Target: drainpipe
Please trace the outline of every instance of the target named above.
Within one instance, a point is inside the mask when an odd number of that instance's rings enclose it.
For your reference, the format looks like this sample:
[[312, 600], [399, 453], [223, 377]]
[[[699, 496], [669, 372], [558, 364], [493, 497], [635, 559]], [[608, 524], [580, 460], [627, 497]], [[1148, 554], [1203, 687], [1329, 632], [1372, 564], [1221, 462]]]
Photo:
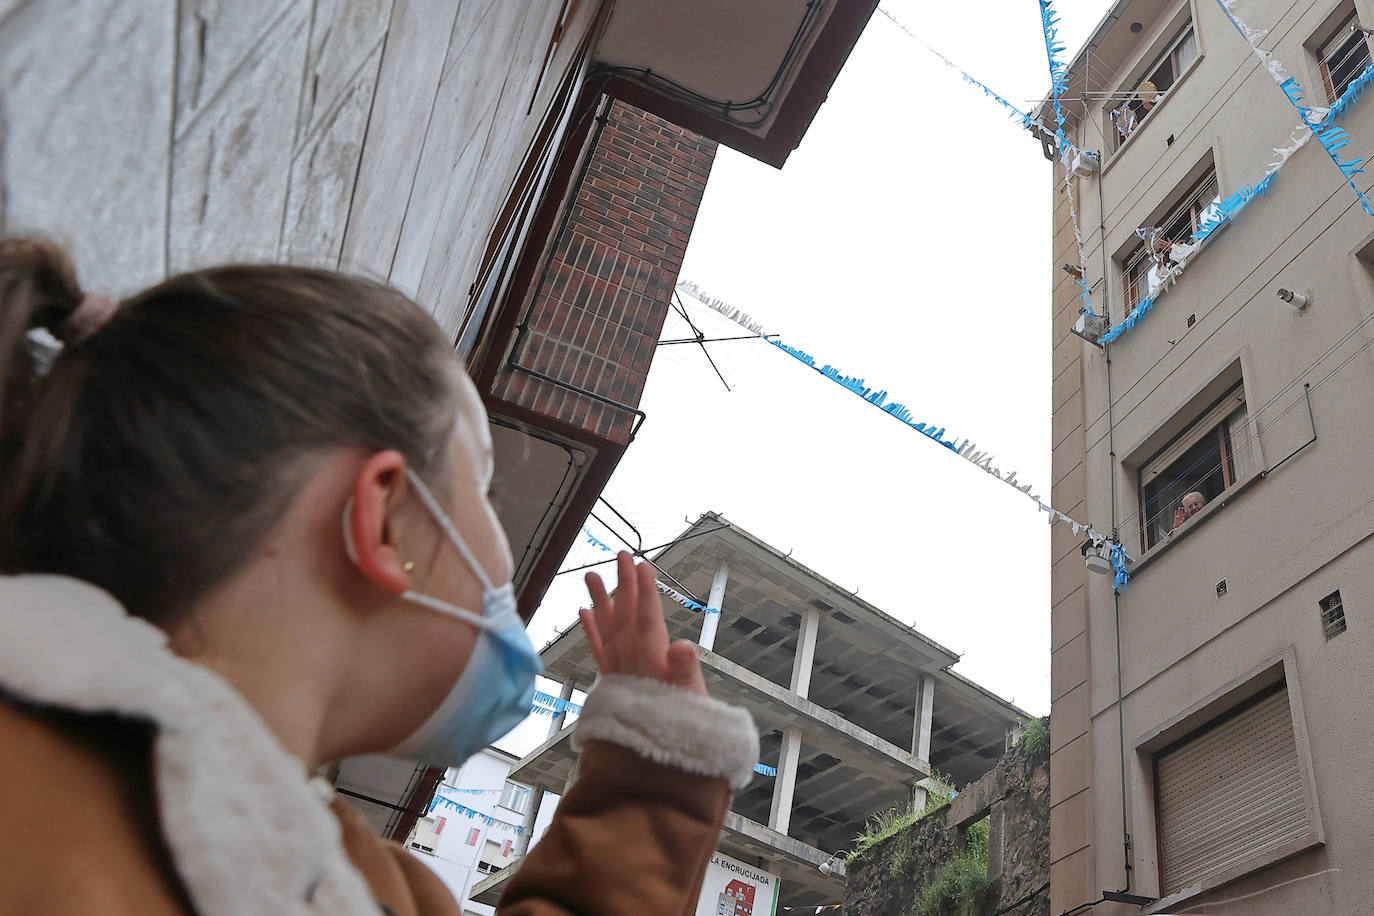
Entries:
[[[1115, 638], [1120, 781], [1124, 882], [1122, 890], [1113, 894], [1119, 902], [1124, 897], [1136, 897], [1129, 893], [1132, 885], [1131, 843], [1126, 796], [1126, 748], [1124, 730], [1124, 698], [1121, 643], [1120, 612], [1120, 593], [1113, 587], [1114, 621], [1114, 634]], [[1111, 536], [1113, 542], [1120, 544], [1117, 497], [1117, 459], [1114, 443], [1114, 401], [1112, 387], [1110, 344], [1103, 344], [1105, 363], [1109, 457]], [[1105, 205], [1100, 171], [1097, 182], [1099, 194], [1099, 236], [1103, 276], [1103, 312], [1109, 328], [1111, 323], [1109, 303], [1109, 279], [1105, 229]], [[1100, 149], [1097, 153], [1099, 162], [1104, 161]], [[1104, 891], [1104, 901], [1111, 899]], [[1145, 902], [1154, 902], [1145, 898], [1137, 898]]]

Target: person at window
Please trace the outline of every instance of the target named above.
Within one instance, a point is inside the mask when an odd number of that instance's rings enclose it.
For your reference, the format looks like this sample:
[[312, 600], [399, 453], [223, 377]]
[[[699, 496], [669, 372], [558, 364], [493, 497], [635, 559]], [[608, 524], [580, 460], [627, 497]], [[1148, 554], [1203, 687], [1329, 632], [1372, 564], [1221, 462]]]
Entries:
[[1171, 531], [1179, 529], [1186, 521], [1198, 513], [1206, 505], [1206, 500], [1202, 493], [1192, 490], [1183, 497], [1180, 505], [1176, 510], [1174, 517], [1173, 527]]
[[1146, 79], [1140, 83], [1133, 99], [1128, 101], [1118, 108], [1112, 111], [1111, 116], [1115, 124], [1120, 141], [1123, 142], [1132, 135], [1139, 125], [1151, 112], [1158, 102], [1159, 94], [1156, 84]]
[[[488, 495], [495, 468], [489, 418], [447, 335], [418, 304], [385, 285], [328, 271], [280, 266], [222, 266], [176, 276], [120, 302], [83, 293], [67, 256], [49, 242], [0, 238], [0, 723], [0, 836], [11, 837], [0, 873], [0, 912], [226, 916], [232, 914], [458, 916], [459, 906], [436, 875], [338, 798], [317, 772], [344, 757], [383, 752], [438, 768], [458, 765], [528, 717], [541, 664], [516, 607], [511, 549]], [[614, 599], [594, 574], [582, 625], [600, 676], [587, 697], [572, 746], [580, 752], [575, 782], [496, 906], [501, 916], [636, 916], [692, 912], [734, 792], [750, 781], [760, 744], [749, 713], [709, 697], [692, 643], [668, 638], [653, 568], [621, 552]]]

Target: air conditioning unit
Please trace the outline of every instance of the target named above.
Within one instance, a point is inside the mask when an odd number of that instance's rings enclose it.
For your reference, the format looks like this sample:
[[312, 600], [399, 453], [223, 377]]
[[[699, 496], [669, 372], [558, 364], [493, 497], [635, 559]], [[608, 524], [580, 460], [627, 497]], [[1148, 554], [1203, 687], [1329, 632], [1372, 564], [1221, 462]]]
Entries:
[[1099, 165], [1096, 157], [1091, 151], [1077, 150], [1070, 163], [1070, 169], [1075, 175], [1085, 178], [1092, 177], [1097, 171]]
[[1099, 347], [1098, 340], [1108, 329], [1106, 319], [1100, 315], [1084, 313], [1080, 315], [1071, 331], [1076, 335]]

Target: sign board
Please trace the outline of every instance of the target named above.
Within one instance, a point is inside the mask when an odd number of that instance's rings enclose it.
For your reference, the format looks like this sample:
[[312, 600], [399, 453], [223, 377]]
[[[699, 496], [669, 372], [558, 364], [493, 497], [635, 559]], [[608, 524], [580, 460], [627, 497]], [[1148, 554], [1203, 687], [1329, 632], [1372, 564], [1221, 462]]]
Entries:
[[780, 885], [779, 877], [715, 851], [712, 856], [705, 873], [702, 889], [694, 916], [773, 916], [777, 913]]

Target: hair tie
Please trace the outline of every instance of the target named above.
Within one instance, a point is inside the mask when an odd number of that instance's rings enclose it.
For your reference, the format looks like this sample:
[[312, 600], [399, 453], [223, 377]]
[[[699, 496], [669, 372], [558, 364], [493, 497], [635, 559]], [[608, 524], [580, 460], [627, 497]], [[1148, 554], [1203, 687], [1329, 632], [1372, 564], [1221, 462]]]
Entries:
[[55, 330], [55, 336], [66, 343], [78, 343], [87, 339], [99, 330], [116, 311], [118, 304], [113, 298], [103, 295], [87, 294], [78, 306]]

